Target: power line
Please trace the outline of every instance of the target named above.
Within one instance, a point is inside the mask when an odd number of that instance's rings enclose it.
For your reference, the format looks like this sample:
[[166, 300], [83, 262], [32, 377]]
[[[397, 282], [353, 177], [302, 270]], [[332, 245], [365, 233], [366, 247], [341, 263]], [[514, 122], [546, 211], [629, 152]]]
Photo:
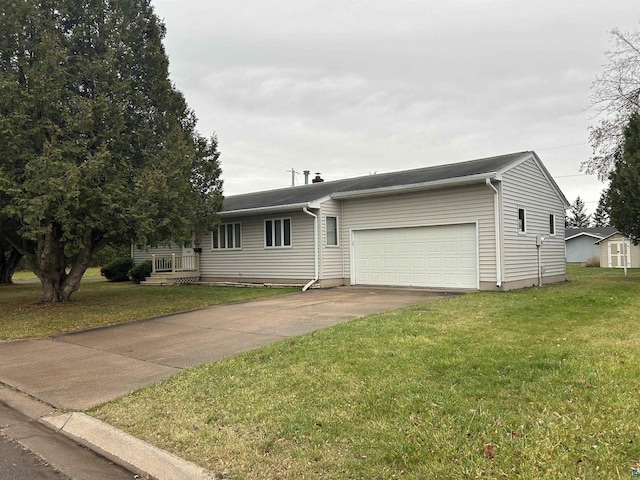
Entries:
[[572, 175], [554, 176], [554, 178], [563, 178], [576, 177], [587, 176], [591, 176], [594, 174], [572, 174]]
[[536, 151], [542, 151], [558, 149], [564, 148], [568, 148], [578, 146], [588, 145], [589, 143], [587, 142], [583, 143], [570, 144], [566, 145], [552, 147], [542, 148], [537, 148]]

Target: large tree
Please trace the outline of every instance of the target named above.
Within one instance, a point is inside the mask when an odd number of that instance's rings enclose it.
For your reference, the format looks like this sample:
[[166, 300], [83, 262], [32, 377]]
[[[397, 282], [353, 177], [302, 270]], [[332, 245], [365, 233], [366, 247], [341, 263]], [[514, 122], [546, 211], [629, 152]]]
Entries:
[[624, 130], [632, 114], [640, 110], [640, 31], [622, 32], [614, 29], [611, 33], [613, 47], [607, 52], [608, 62], [604, 67], [602, 75], [596, 78], [592, 85], [591, 106], [596, 114], [595, 120], [597, 124], [589, 129], [589, 138], [593, 152], [591, 158], [582, 163], [582, 170], [591, 174], [597, 174], [600, 179], [604, 181], [615, 164], [616, 153], [620, 150], [624, 137]]
[[609, 175], [610, 183], [606, 201], [607, 206], [612, 224], [621, 232], [636, 244], [640, 243], [640, 114], [632, 114], [624, 133], [624, 141], [621, 149], [618, 153], [614, 169]]
[[587, 214], [585, 210], [586, 208], [584, 202], [579, 195], [571, 205], [569, 213], [567, 217], [567, 223], [567, 227], [588, 228], [590, 224], [590, 215]]
[[190, 239], [195, 229], [212, 228], [223, 197], [216, 140], [201, 137], [195, 129], [196, 118], [168, 77], [168, 61], [162, 43], [166, 31], [147, 0], [7, 0], [10, 4], [0, 15], [0, 214], [0, 231], [16, 250], [30, 259], [43, 286], [43, 302], [67, 301], [76, 289], [94, 254], [110, 242], [125, 238], [142, 245], [171, 239], [178, 241]]

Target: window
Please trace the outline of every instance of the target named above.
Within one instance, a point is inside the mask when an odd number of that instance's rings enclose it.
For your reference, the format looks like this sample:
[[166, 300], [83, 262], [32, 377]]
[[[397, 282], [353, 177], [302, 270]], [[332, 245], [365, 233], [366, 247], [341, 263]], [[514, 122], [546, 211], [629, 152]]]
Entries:
[[326, 238], [326, 246], [338, 246], [338, 230], [337, 217], [332, 216], [328, 216], [325, 218]]
[[555, 231], [555, 214], [550, 214], [549, 217], [549, 234], [553, 236], [556, 232]]
[[212, 232], [212, 249], [240, 249], [242, 245], [241, 240], [241, 223], [228, 223], [226, 224], [221, 224], [217, 229]]
[[291, 246], [291, 219], [273, 219], [271, 220], [265, 220], [265, 247], [282, 247]]
[[519, 207], [518, 212], [518, 232], [521, 233], [526, 233], [526, 213], [525, 209]]

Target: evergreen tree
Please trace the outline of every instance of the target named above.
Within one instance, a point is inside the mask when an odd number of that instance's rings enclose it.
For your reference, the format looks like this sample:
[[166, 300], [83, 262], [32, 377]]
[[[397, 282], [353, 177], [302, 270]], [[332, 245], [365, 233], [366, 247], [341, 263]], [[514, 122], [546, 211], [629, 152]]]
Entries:
[[640, 243], [640, 114], [632, 114], [624, 133], [624, 141], [622, 150], [618, 154], [614, 169], [609, 176], [610, 184], [606, 200], [612, 224], [622, 233], [629, 238], [636, 244]]
[[590, 215], [587, 215], [585, 211], [585, 204], [579, 195], [575, 201], [571, 204], [570, 211], [567, 218], [567, 226], [570, 227], [584, 228], [588, 228], [590, 223]]
[[607, 192], [606, 190], [601, 193], [599, 200], [598, 205], [592, 217], [592, 227], [606, 227], [610, 226], [610, 221], [609, 216], [606, 205], [606, 200]]
[[29, 258], [43, 286], [43, 302], [67, 301], [76, 289], [94, 254], [115, 240], [130, 239], [138, 244], [154, 244], [165, 240], [189, 240], [195, 228], [212, 228], [222, 201], [220, 174], [216, 139], [205, 140], [195, 130], [196, 118], [168, 77], [168, 61], [162, 42], [166, 30], [146, 0], [7, 0], [11, 5], [0, 13], [0, 197], [0, 234], [18, 251]]

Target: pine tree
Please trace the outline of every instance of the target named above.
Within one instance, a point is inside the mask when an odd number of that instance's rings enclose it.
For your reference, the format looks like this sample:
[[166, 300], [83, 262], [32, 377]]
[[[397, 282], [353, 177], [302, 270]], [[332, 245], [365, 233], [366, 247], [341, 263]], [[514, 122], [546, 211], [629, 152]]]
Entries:
[[588, 228], [590, 224], [590, 215], [586, 214], [585, 209], [585, 204], [579, 195], [571, 205], [570, 211], [567, 218], [567, 226], [570, 227], [584, 228]]
[[609, 216], [606, 205], [606, 200], [607, 192], [606, 190], [601, 193], [599, 200], [598, 205], [592, 217], [592, 227], [606, 227], [610, 226], [610, 221]]
[[636, 244], [640, 243], [640, 113], [632, 115], [624, 133], [623, 149], [618, 154], [614, 169], [609, 176], [610, 184], [606, 200], [612, 224], [622, 233], [629, 238]]

